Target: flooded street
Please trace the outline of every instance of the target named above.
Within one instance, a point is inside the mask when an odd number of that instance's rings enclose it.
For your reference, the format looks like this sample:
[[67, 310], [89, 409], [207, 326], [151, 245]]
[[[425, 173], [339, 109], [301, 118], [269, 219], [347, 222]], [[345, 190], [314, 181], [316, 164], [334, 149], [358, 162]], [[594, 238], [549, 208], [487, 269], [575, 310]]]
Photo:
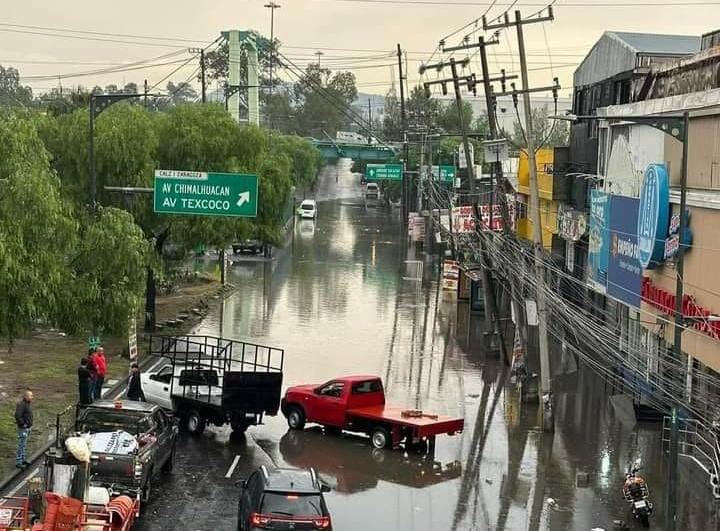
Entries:
[[[342, 531], [389, 530], [427, 531], [508, 529], [611, 529], [616, 518], [635, 526], [621, 492], [624, 470], [635, 457], [641, 456], [655, 509], [650, 528], [662, 530], [665, 474], [660, 424], [625, 425], [616, 417], [604, 393], [604, 383], [587, 370], [569, 374], [556, 381], [556, 432], [545, 435], [539, 428], [536, 404], [522, 404], [503, 362], [483, 352], [478, 327], [483, 316], [470, 316], [467, 303], [459, 303], [440, 289], [437, 262], [427, 259], [423, 267], [423, 281], [407, 277], [406, 260], [424, 260], [407, 249], [399, 211], [364, 204], [358, 177], [349, 173], [349, 161], [341, 161], [339, 169], [326, 167], [320, 182], [318, 220], [299, 220], [285, 250], [278, 250], [274, 261], [239, 257], [229, 269], [229, 279], [238, 289], [200, 325], [196, 332], [250, 341], [285, 348], [285, 387], [302, 383], [319, 383], [344, 374], [377, 374], [384, 379], [389, 403], [465, 418], [465, 432], [438, 438], [434, 461], [397, 451], [375, 451], [362, 437], [326, 435], [317, 429], [289, 433], [282, 414], [248, 430], [245, 437], [231, 437], [229, 428], [209, 428], [200, 439], [186, 437], [180, 442], [176, 472], [158, 489], [157, 498], [150, 503], [139, 529], [235, 529], [238, 494], [236, 483], [262, 464], [315, 468], [333, 489], [326, 497], [335, 529]], [[717, 509], [698, 468], [681, 458], [679, 529], [718, 529]], [[576, 483], [577, 473], [588, 473], [588, 484]], [[696, 486], [687, 491], [688, 480]]]

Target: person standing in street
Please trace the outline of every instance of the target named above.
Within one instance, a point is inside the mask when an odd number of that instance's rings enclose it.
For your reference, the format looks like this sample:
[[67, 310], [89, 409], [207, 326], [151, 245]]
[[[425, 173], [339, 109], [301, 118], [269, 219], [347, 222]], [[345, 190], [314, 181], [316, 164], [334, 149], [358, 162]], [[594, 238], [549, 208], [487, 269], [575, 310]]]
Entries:
[[127, 395], [126, 395], [129, 400], [141, 401], [145, 401], [145, 396], [141, 385], [140, 372], [139, 367], [137, 363], [133, 363], [131, 366], [131, 374], [129, 378], [128, 385]]
[[92, 400], [90, 394], [90, 387], [91, 383], [90, 380], [91, 376], [88, 367], [88, 362], [87, 358], [81, 358], [80, 365], [78, 368], [78, 379], [79, 401], [80, 405], [88, 405], [92, 403]]
[[103, 347], [99, 347], [96, 352], [94, 359], [97, 371], [97, 375], [94, 387], [94, 399], [97, 400], [102, 398], [102, 389], [104, 382], [107, 369], [107, 364]]
[[89, 391], [90, 403], [94, 402], [95, 392], [95, 388], [98, 376], [98, 369], [96, 359], [96, 348], [91, 348], [88, 353], [87, 362], [87, 368], [90, 374], [89, 387]]
[[17, 428], [17, 439], [16, 462], [16, 467], [21, 469], [26, 467], [30, 464], [26, 459], [27, 442], [33, 423], [33, 414], [31, 404], [33, 400], [33, 392], [28, 388], [24, 393], [23, 399], [17, 403], [15, 413], [15, 420]]

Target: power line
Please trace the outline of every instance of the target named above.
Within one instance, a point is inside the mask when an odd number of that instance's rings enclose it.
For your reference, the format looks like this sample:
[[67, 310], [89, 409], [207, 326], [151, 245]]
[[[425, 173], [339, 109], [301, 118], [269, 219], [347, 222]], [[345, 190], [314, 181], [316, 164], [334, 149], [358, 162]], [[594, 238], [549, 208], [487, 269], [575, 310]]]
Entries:
[[[487, 7], [494, 4], [486, 2], [475, 2], [456, 0], [333, 0], [339, 3], [357, 3], [383, 5], [390, 5], [401, 6], [405, 5], [428, 6], [459, 7]], [[592, 1], [586, 2], [563, 2], [562, 7], [634, 7], [673, 6], [677, 7], [690, 6], [720, 6], [720, 2], [704, 1], [696, 1], [680, 2], [676, 1], [666, 2], [618, 2]], [[510, 3], [495, 3], [494, 6], [512, 8], [513, 6], [522, 7], [534, 7], [547, 8], [548, 3], [528, 2], [514, 2]]]
[[174, 41], [183, 43], [202, 44], [208, 42], [202, 40], [181, 38], [150, 36], [133, 34], [126, 34], [94, 31], [40, 26], [5, 23], [0, 22], [0, 26], [10, 28], [15, 28], [70, 33], [108, 37], [116, 37], [138, 39], [156, 41]]

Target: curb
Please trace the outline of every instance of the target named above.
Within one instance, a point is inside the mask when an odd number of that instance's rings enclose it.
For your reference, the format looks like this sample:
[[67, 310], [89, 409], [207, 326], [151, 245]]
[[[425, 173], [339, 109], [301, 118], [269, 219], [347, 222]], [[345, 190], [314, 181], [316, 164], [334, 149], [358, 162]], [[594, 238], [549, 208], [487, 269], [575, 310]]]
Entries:
[[[24, 469], [17, 469], [12, 473], [0, 479], [0, 495], [4, 495], [11, 485], [22, 480], [23, 476], [26, 475], [28, 470], [34, 468], [41, 464], [38, 463], [45, 454], [55, 443], [54, 439], [53, 441], [45, 444], [42, 448], [38, 450], [30, 456], [30, 465]], [[108, 388], [107, 394], [113, 394], [123, 387], [127, 385], [127, 377], [117, 382], [114, 386]], [[146, 361], [143, 364], [143, 360], [152, 360], [152, 356], [145, 356], [140, 363], [141, 369], [146, 368], [152, 361]]]

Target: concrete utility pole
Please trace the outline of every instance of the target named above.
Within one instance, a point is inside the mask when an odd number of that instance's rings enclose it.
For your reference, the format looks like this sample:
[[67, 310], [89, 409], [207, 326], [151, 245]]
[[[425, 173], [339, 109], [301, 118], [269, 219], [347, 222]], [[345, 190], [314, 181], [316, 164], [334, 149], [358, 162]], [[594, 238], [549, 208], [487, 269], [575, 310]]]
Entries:
[[265, 8], [269, 8], [271, 11], [271, 32], [270, 30], [271, 44], [270, 71], [269, 76], [270, 94], [273, 94], [274, 90], [273, 81], [274, 65], [275, 61], [274, 30], [274, 13], [275, 9], [281, 8], [281, 5], [273, 1], [268, 2], [270, 3], [264, 5]]
[[201, 99], [202, 103], [206, 103], [206, 88], [205, 63], [204, 48], [189, 48], [189, 52], [194, 54], [198, 54], [200, 57], [201, 81]]
[[[468, 176], [471, 194], [475, 192], [475, 184], [474, 161], [469, 148], [468, 135], [464, 121], [462, 99], [459, 86], [463, 84], [476, 94], [477, 81], [474, 74], [465, 77], [462, 81], [458, 78], [457, 63], [454, 58], [450, 58], [449, 63], [441, 63], [434, 65], [423, 65], [420, 70], [421, 74], [429, 68], [436, 68], [441, 69], [447, 65], [451, 66], [452, 78], [425, 83], [425, 89], [429, 91], [429, 85], [438, 84], [444, 85], [452, 81], [455, 92], [456, 102], [465, 155]], [[483, 291], [486, 311], [485, 316], [488, 329], [492, 329], [493, 337], [499, 340], [501, 349], [505, 354], [506, 360], [505, 342], [499, 326], [499, 316], [495, 299], [495, 290], [491, 274], [491, 262], [486, 252], [483, 236], [480, 236], [480, 251], [481, 268], [483, 279]], [[473, 197], [472, 202], [478, 230], [481, 230], [481, 216], [479, 211], [477, 198]], [[467, 60], [461, 64], [466, 65]], [[452, 212], [452, 204], [449, 211]]]
[[[547, 316], [545, 286], [544, 251], [542, 236], [542, 231], [536, 161], [536, 151], [533, 126], [532, 120], [530, 94], [536, 91], [529, 88], [528, 72], [523, 27], [526, 24], [550, 21], [554, 19], [552, 6], [548, 6], [548, 16], [523, 20], [519, 10], [515, 10], [515, 21], [510, 21], [506, 11], [504, 23], [488, 25], [484, 16], [483, 21], [484, 30], [500, 29], [516, 26], [521, 70], [522, 91], [526, 126], [527, 151], [530, 183], [530, 213], [532, 217], [535, 261], [535, 267], [540, 358], [540, 373], [541, 384], [539, 388], [539, 397], [542, 410], [542, 422], [544, 431], [553, 431], [552, 393], [547, 328]], [[513, 91], [516, 97], [517, 92]]]
[[404, 86], [405, 78], [403, 70], [401, 45], [397, 43], [397, 52], [399, 72], [400, 96], [401, 114], [401, 118], [403, 149], [403, 170], [402, 193], [402, 206], [403, 222], [405, 226], [408, 221], [408, 202], [409, 198], [406, 171], [408, 161], [408, 157], [407, 120], [405, 102], [405, 95]]
[[372, 144], [372, 129], [373, 125], [372, 120], [372, 103], [371, 98], [368, 98], [368, 121], [369, 127], [368, 144]]
[[[685, 213], [687, 198], [688, 151], [689, 137], [689, 112], [685, 111], [683, 115], [684, 135], [682, 158], [680, 211], [680, 221], [678, 233], [680, 237], [680, 244], [677, 251], [676, 264], [675, 320], [673, 348], [677, 360], [681, 360], [682, 350], [682, 333], [685, 325], [683, 312], [684, 276], [684, 257], [686, 244], [683, 240], [687, 223]], [[679, 428], [678, 407], [674, 406], [671, 412], [671, 432], [668, 469], [668, 503], [666, 527], [669, 531], [675, 531], [677, 524], [677, 486], [679, 443]], [[692, 370], [692, 358], [688, 356], [689, 371]], [[690, 403], [692, 397], [688, 396], [686, 401]]]
[[[486, 47], [500, 43], [497, 38], [487, 41], [481, 36], [476, 44], [466, 44], [455, 47], [443, 47], [444, 52], [458, 51], [478, 48], [480, 52], [482, 72], [482, 81], [486, 102], [489, 129], [493, 139], [499, 138], [499, 134], [494, 109], [494, 102], [492, 82], [499, 80], [504, 91], [508, 80], [517, 79], [516, 75], [506, 76], [505, 70], [501, 70], [501, 75], [497, 77], [491, 77], [489, 72]], [[507, 347], [499, 327], [499, 313], [496, 300], [489, 301], [493, 309], [493, 331], [500, 340], [500, 346], [507, 364], [512, 362], [511, 357], [507, 351]], [[500, 189], [500, 206], [503, 219], [503, 230], [507, 235], [511, 229], [511, 222], [504, 191], [504, 182]], [[491, 190], [489, 210], [489, 222], [488, 229], [492, 231], [493, 221], [493, 196], [495, 192], [495, 187], [491, 181]], [[502, 167], [499, 161], [495, 165], [495, 172], [498, 178], [498, 186], [502, 181]], [[517, 304], [511, 301], [515, 309], [515, 316], [519, 315], [519, 308]], [[508, 249], [512, 257], [516, 254], [513, 249]], [[488, 257], [486, 262], [490, 262]]]

